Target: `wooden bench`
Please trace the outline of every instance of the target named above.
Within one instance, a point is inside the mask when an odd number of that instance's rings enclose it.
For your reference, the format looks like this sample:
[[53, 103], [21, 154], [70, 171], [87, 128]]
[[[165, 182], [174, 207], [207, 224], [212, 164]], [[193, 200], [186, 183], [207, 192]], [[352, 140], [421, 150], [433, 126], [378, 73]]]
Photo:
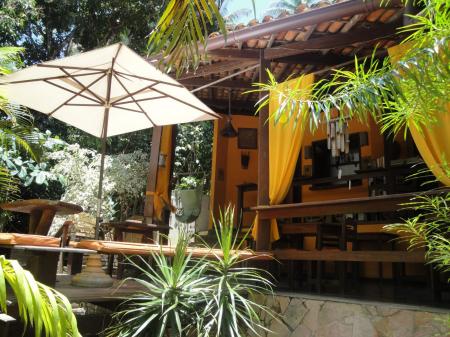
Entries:
[[[173, 256], [176, 248], [173, 246], [151, 244], [111, 241], [88, 240], [84, 240], [76, 243], [76, 247], [79, 248], [94, 250], [100, 253], [109, 254], [136, 255], [151, 255], [155, 253], [163, 252], [164, 255], [169, 256]], [[217, 256], [222, 256], [222, 253], [220, 249], [212, 249], [200, 247], [187, 247], [187, 254], [192, 254], [192, 256], [200, 258], [202, 257], [213, 258]], [[248, 250], [240, 250], [234, 252], [239, 254], [240, 259], [245, 260], [249, 259], [256, 260], [269, 260], [273, 259], [273, 254], [270, 252], [255, 252]]]

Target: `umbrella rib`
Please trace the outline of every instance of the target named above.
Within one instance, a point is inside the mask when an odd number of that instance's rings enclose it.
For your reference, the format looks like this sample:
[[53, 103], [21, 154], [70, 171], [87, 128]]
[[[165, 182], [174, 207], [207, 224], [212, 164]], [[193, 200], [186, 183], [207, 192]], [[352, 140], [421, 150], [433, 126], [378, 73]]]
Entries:
[[[152, 100], [157, 99], [164, 98], [168, 97], [163, 95], [164, 96], [159, 96], [146, 98], [140, 99], [134, 99], [135, 102], [140, 102]], [[115, 106], [120, 105], [133, 103], [133, 101], [123, 101], [125, 102], [120, 102], [114, 105]]]
[[[141, 111], [147, 118], [153, 126], [157, 126], [157, 124], [153, 122], [153, 121], [146, 113], [141, 106], [135, 99], [133, 95], [130, 97], [134, 103], [138, 106]], [[118, 82], [127, 93], [129, 96], [130, 92], [129, 91], [120, 80], [118, 76], [117, 76], [114, 71], [114, 76]]]
[[[15, 84], [28, 83], [30, 82], [43, 81], [55, 79], [62, 79], [70, 77], [66, 75], [59, 75], [57, 76], [53, 76], [49, 77], [32, 79], [15, 81], [0, 83], [0, 85], [5, 84], [3, 85]], [[79, 74], [72, 74], [71, 76], [76, 76], [77, 77], [94, 75], [104, 73], [103, 71], [99, 71], [95, 72]]]
[[163, 95], [166, 95], [166, 97], [169, 97], [181, 103], [191, 107], [200, 111], [208, 115], [216, 118], [218, 117], [217, 114], [209, 112], [209, 111], [202, 109], [190, 103], [184, 101], [169, 94], [162, 92], [159, 90], [155, 88], [151, 89]]
[[[87, 87], [77, 79], [71, 76], [71, 74], [67, 72], [64, 68], [60, 68], [60, 70], [64, 72], [67, 75], [74, 81], [83, 88], [83, 92], [85, 90], [89, 92], [103, 103], [105, 103], [105, 100], [99, 96], [91, 90], [90, 91], [89, 87], [94, 84], [92, 83]], [[102, 76], [98, 78], [98, 80], [102, 78], [105, 75], [102, 75]], [[106, 73], [105, 74], [106, 76]]]
[[98, 107], [101, 105], [97, 104], [81, 103], [67, 103], [64, 105], [69, 106], [85, 106]]
[[114, 106], [114, 108], [125, 110], [134, 112], [146, 115], [145, 112], [141, 112], [141, 111], [129, 108], [127, 108], [119, 106]]
[[94, 71], [107, 72], [108, 70], [108, 68], [104, 69], [100, 69], [91, 67], [83, 67], [71, 66], [53, 65], [46, 64], [44, 63], [43, 63], [35, 65], [38, 67], [59, 68], [57, 69], [65, 68], [65, 69], [84, 70], [90, 70]]
[[148, 89], [150, 89], [154, 87], [158, 83], [154, 83], [150, 85], [140, 89], [132, 93], [126, 95], [112, 102], [111, 101], [111, 105], [113, 105], [123, 100], [124, 99], [128, 98], [137, 94]]
[[102, 104], [103, 103], [91, 97], [84, 95], [79, 92], [77, 92], [73, 90], [66, 88], [56, 83], [51, 82], [51, 81], [46, 79], [46, 80], [43, 81], [45, 82], [61, 89], [69, 92], [75, 94], [77, 94], [82, 97], [97, 103], [100, 104]]
[[51, 116], [58, 110], [63, 106], [70, 102], [70, 101], [78, 96], [84, 91], [89, 89], [88, 88], [96, 83], [104, 77], [106, 76], [106, 73], [103, 74], [103, 75], [98, 78], [94, 81], [90, 83], [87, 87], [83, 88], [80, 92], [76, 94], [71, 97], [48, 114], [48, 116]]
[[185, 87], [181, 84], [177, 83], [173, 83], [166, 81], [158, 80], [141, 76], [136, 75], [127, 73], [119, 72], [121, 71], [116, 71], [117, 74], [124, 76], [134, 77], [135, 78], [149, 81], [156, 82], [158, 83], [156, 84], [165, 84], [182, 88], [184, 88]]

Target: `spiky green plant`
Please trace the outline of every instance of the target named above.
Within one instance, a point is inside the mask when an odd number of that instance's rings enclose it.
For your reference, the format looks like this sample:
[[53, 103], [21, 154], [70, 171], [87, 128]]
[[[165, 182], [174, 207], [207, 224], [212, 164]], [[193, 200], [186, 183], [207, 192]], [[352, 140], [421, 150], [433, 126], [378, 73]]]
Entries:
[[172, 258], [166, 257], [162, 251], [152, 254], [154, 267], [140, 257], [141, 265], [129, 260], [131, 265], [138, 269], [143, 275], [136, 278], [128, 278], [124, 281], [134, 281], [142, 285], [145, 289], [127, 299], [120, 305], [121, 310], [113, 315], [114, 324], [105, 331], [105, 336], [112, 337], [139, 336], [145, 337], [156, 336], [161, 337], [169, 334], [169, 330], [172, 335], [181, 336], [194, 336], [199, 319], [196, 313], [201, 311], [201, 305], [205, 303], [206, 296], [205, 291], [208, 287], [208, 281], [205, 275], [207, 265], [201, 260], [192, 259], [191, 254], [187, 254], [187, 248], [190, 238], [186, 233], [181, 233]]
[[221, 254], [215, 254], [215, 258], [208, 261], [208, 269], [211, 277], [209, 290], [210, 294], [207, 304], [202, 315], [205, 319], [205, 329], [201, 336], [234, 337], [247, 336], [250, 331], [257, 336], [262, 332], [270, 332], [261, 319], [264, 315], [275, 318], [275, 314], [267, 307], [256, 302], [255, 295], [260, 294], [268, 295], [272, 294], [272, 284], [270, 280], [271, 276], [267, 271], [245, 265], [248, 261], [240, 259], [237, 251], [242, 249], [246, 236], [240, 239], [234, 230], [234, 207], [228, 205], [224, 211], [220, 210], [218, 221], [214, 219], [216, 235]]
[[183, 233], [178, 242], [172, 259], [165, 257], [163, 251], [153, 255], [154, 266], [142, 260], [140, 264], [129, 262], [143, 274], [139, 277], [127, 279], [136, 281], [143, 286], [144, 290], [125, 300], [113, 318], [113, 324], [105, 332], [105, 337], [130, 337], [171, 336], [188, 337], [211, 336], [236, 337], [245, 336], [252, 331], [257, 337], [262, 331], [267, 331], [260, 318], [262, 314], [275, 317], [271, 310], [255, 301], [254, 296], [258, 294], [271, 294], [272, 289], [267, 272], [246, 266], [236, 250], [243, 246], [233, 233], [233, 208], [228, 206], [216, 223], [216, 231], [220, 252], [209, 259], [196, 259], [186, 252], [190, 237]]

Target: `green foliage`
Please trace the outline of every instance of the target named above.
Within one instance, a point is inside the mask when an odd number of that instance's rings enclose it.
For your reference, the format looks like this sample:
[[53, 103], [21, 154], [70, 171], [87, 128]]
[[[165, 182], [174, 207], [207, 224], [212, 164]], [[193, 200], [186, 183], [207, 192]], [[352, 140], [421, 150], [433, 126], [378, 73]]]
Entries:
[[[178, 180], [185, 176], [192, 177], [209, 183], [211, 170], [212, 145], [213, 141], [213, 123], [207, 120], [206, 122], [192, 123], [178, 125], [178, 130], [175, 149], [174, 172], [174, 177]], [[209, 186], [205, 186], [206, 191]]]
[[[2, 151], [7, 151], [12, 148], [17, 148], [36, 159], [38, 154], [36, 146], [37, 140], [36, 135], [33, 131], [33, 120], [31, 115], [21, 107], [11, 104], [5, 96], [0, 91], [0, 143]], [[15, 197], [18, 191], [17, 184], [18, 180], [11, 176], [10, 171], [6, 165], [0, 163], [0, 200], [8, 200]], [[20, 61], [19, 53], [21, 52], [21, 48], [5, 47], [0, 47], [0, 76], [10, 73]]]
[[22, 151], [14, 144], [8, 149], [6, 148], [0, 148], [0, 163], [7, 168], [12, 176], [17, 178], [21, 182], [23, 186], [28, 187], [34, 184], [48, 186], [50, 182], [62, 179], [50, 172], [51, 163], [48, 162], [48, 153], [53, 152], [65, 146], [64, 142], [57, 138], [51, 138], [51, 132], [41, 133], [36, 130], [34, 130], [38, 143], [43, 150], [41, 157], [39, 162], [24, 155]]
[[8, 260], [4, 256], [0, 256], [0, 307], [2, 312], [7, 312], [7, 284], [13, 293], [18, 306], [20, 316], [25, 326], [31, 325], [34, 328], [36, 337], [42, 336], [51, 337], [71, 336], [76, 337], [81, 336], [78, 331], [76, 319], [74, 315], [69, 301], [64, 295], [53, 289], [36, 281], [30, 272], [22, 268], [17, 260]]
[[272, 290], [266, 271], [243, 266], [236, 251], [241, 247], [242, 242], [238, 242], [233, 232], [233, 208], [228, 207], [216, 223], [218, 240], [221, 252], [209, 260], [193, 258], [187, 251], [188, 243], [191, 239], [185, 234], [181, 235], [172, 258], [164, 256], [163, 252], [153, 254], [154, 266], [142, 260], [142, 266], [132, 264], [142, 272], [142, 277], [132, 279], [145, 287], [145, 290], [124, 301], [119, 312], [115, 314], [113, 325], [106, 330], [105, 336], [111, 337], [142, 336], [190, 336], [194, 337], [205, 336], [238, 337], [247, 335], [250, 330], [257, 336], [263, 331], [268, 331], [263, 325], [260, 319], [261, 314], [274, 316], [270, 309], [257, 303], [252, 299], [255, 294], [270, 294]]
[[450, 229], [449, 225], [450, 221], [450, 193], [446, 192], [436, 196], [432, 196], [418, 195], [410, 202], [403, 205], [406, 209], [418, 212], [417, 216], [411, 218], [405, 219], [403, 223], [390, 225], [383, 227], [389, 231], [399, 233], [404, 241], [409, 242], [409, 249], [426, 248], [427, 260], [441, 270], [445, 272], [450, 271], [450, 241], [449, 239]]
[[199, 188], [200, 186], [203, 187], [203, 180], [201, 179], [197, 179], [194, 177], [189, 176], [187, 177], [183, 177], [179, 180], [181, 181], [176, 185], [176, 189], [181, 190], [190, 190]]
[[12, 45], [16, 45], [16, 43], [21, 37], [21, 33], [29, 20], [35, 20], [38, 14], [38, 9], [35, 4], [35, 0], [0, 0], [0, 39], [4, 43]]
[[0, 45], [20, 45], [26, 48], [25, 59], [27, 63], [35, 63], [61, 57], [82, 50], [88, 50], [121, 41], [126, 43], [133, 49], [143, 53], [146, 47], [146, 37], [153, 27], [161, 8], [163, 0], [107, 0], [103, 1], [75, 0], [56, 1], [52, 0], [3, 0], [0, 12]]
[[202, 1], [190, 0], [170, 0], [160, 18], [155, 28], [152, 32], [148, 40], [149, 53], [154, 54], [161, 53], [161, 62], [164, 57], [164, 63], [168, 71], [174, 67], [177, 71], [177, 75], [191, 67], [197, 68], [205, 48], [200, 48], [199, 44], [205, 46], [208, 35], [208, 26], [213, 25], [216, 19], [221, 32], [226, 35], [226, 29], [225, 24], [215, 0], [206, 0]]

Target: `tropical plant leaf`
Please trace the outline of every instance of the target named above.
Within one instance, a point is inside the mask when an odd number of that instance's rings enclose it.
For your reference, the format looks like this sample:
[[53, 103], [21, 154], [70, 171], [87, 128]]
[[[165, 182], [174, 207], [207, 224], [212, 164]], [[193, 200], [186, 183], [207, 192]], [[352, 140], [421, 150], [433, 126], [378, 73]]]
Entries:
[[177, 75], [191, 67], [196, 68], [204, 54], [208, 33], [208, 27], [213, 26], [217, 22], [220, 32], [225, 35], [227, 33], [224, 21], [214, 0], [170, 0], [165, 10], [161, 16], [154, 30], [150, 35], [148, 42], [149, 54], [156, 54], [161, 53], [162, 59], [167, 70], [177, 68]]
[[63, 336], [72, 337], [77, 337], [81, 336], [77, 328], [76, 319], [72, 311], [71, 305], [65, 296], [57, 291], [47, 286], [36, 281], [33, 276], [29, 271], [23, 269], [17, 261], [7, 259], [1, 255], [0, 258], [0, 309], [7, 314], [7, 298], [6, 285], [10, 287], [17, 303], [20, 317], [26, 326], [30, 325], [34, 328], [36, 337], [44, 334], [48, 337], [59, 337]]

